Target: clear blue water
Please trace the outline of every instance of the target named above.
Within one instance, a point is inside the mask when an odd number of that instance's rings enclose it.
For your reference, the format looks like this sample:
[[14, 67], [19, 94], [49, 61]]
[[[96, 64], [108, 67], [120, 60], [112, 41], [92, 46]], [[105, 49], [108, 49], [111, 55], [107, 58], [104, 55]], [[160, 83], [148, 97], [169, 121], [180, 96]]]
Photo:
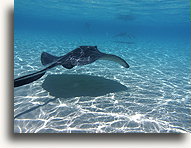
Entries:
[[191, 131], [190, 112], [190, 97], [191, 93], [190, 70], [190, 4], [189, 0], [132, 0], [112, 0], [108, 1], [98, 0], [24, 0], [15, 0], [14, 21], [14, 78], [34, 72], [43, 68], [40, 61], [40, 54], [45, 51], [58, 56], [63, 55], [81, 45], [97, 45], [100, 51], [117, 55], [129, 62], [130, 68], [126, 69], [115, 63], [107, 61], [97, 61], [92, 64], [78, 67], [68, 70], [61, 67], [57, 67], [49, 71], [39, 80], [27, 85], [19, 87], [14, 89], [14, 114], [16, 117], [14, 120], [14, 133], [133, 133], [182, 133]]

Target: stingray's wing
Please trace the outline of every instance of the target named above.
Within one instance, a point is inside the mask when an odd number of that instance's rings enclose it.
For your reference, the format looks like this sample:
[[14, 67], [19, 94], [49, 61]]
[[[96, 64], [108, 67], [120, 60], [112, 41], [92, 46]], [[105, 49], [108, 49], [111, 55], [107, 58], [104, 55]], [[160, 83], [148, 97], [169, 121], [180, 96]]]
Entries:
[[107, 54], [103, 53], [103, 56], [100, 57], [99, 60], [107, 60], [115, 62], [121, 65], [126, 68], [129, 68], [129, 64], [123, 59], [115, 55], [111, 54]]
[[61, 57], [54, 56], [46, 52], [42, 52], [41, 57], [41, 61], [42, 65], [46, 66], [53, 63], [54, 62], [55, 62]]
[[61, 65], [65, 68], [70, 69], [74, 67], [76, 65], [72, 65], [70, 61], [69, 63], [69, 59], [68, 62], [64, 61], [64, 60], [68, 58], [66, 57], [65, 59], [65, 56], [61, 56], [61, 57], [54, 56], [46, 52], [43, 52], [41, 55], [41, 61], [42, 65], [46, 66], [52, 64], [54, 62], [59, 62], [60, 64]]

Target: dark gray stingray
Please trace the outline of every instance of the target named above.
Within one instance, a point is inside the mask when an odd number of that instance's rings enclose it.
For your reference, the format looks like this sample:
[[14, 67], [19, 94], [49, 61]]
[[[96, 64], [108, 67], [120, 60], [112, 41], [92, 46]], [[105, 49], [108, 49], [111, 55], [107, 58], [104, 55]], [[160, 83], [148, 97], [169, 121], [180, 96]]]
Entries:
[[134, 39], [135, 38], [134, 35], [126, 32], [121, 32], [119, 33], [118, 33], [112, 36], [114, 38], [120, 38], [118, 37], [122, 38], [123, 36], [123, 38], [126, 37], [130, 39]]
[[46, 72], [48, 70], [56, 66], [61, 65], [65, 68], [70, 69], [74, 67], [74, 66], [78, 66], [90, 64], [96, 61], [97, 60], [108, 60], [116, 62], [126, 68], [129, 68], [129, 66], [126, 61], [119, 57], [115, 55], [103, 53], [98, 50], [97, 47], [98, 46], [81, 46], [77, 48], [63, 56], [57, 57], [45, 52], [44, 51], [41, 55], [41, 63], [47, 67], [43, 69], [34, 73], [27, 75], [14, 79], [14, 87], [18, 87], [23, 85], [28, 84], [32, 82], [41, 78]]
[[132, 21], [136, 19], [135, 16], [127, 14], [128, 15], [124, 14], [118, 14], [116, 18], [120, 20], [127, 21]]
[[122, 41], [112, 41], [116, 43], [127, 44], [136, 44], [134, 42]]

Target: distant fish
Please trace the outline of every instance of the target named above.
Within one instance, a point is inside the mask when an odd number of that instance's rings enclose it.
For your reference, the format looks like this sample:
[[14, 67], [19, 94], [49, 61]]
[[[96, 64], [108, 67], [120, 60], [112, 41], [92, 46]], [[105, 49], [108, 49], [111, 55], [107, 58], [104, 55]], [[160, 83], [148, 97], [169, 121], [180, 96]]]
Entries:
[[127, 44], [136, 44], [134, 42], [122, 41], [112, 41], [116, 43]]
[[135, 36], [131, 34], [126, 32], [122, 32], [118, 33], [112, 36], [113, 38], [122, 37], [128, 37], [129, 39], [133, 39], [134, 37]]
[[46, 72], [48, 70], [56, 66], [60, 65], [64, 67], [65, 68], [70, 69], [76, 66], [80, 66], [90, 64], [96, 61], [97, 60], [108, 60], [116, 62], [126, 68], [129, 68], [129, 66], [125, 60], [117, 56], [112, 54], [108, 54], [100, 52], [97, 48], [97, 46], [81, 46], [77, 48], [63, 56], [57, 57], [45, 52], [44, 51], [41, 55], [41, 61], [42, 65], [47, 66], [47, 67], [41, 70], [34, 73], [30, 74], [14, 79], [14, 87], [17, 87], [28, 84], [41, 78]]
[[127, 14], [118, 14], [116, 18], [120, 20], [127, 21], [131, 21], [135, 20], [135, 16]]
[[87, 31], [90, 31], [92, 27], [92, 26], [89, 22], [85, 22], [84, 26]]
[[118, 37], [127, 36], [127, 32], [121, 32], [116, 34], [112, 37]]

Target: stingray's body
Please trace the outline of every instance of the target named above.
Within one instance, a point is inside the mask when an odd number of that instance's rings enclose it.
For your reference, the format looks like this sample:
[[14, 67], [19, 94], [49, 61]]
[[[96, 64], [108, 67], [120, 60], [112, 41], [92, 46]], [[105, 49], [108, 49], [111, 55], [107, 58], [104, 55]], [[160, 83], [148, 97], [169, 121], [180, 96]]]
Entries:
[[126, 61], [119, 57], [115, 55], [103, 53], [98, 50], [97, 47], [98, 46], [81, 46], [77, 48], [63, 56], [59, 57], [51, 55], [45, 52], [44, 51], [41, 55], [41, 63], [47, 67], [37, 72], [24, 76], [21, 77], [14, 80], [14, 87], [18, 87], [32, 82], [39, 79], [40, 78], [46, 73], [46, 71], [56, 66], [61, 65], [65, 68], [70, 69], [74, 67], [74, 66], [78, 66], [90, 64], [96, 61], [97, 60], [108, 60], [116, 62], [126, 68], [129, 68], [129, 66], [126, 62]]

